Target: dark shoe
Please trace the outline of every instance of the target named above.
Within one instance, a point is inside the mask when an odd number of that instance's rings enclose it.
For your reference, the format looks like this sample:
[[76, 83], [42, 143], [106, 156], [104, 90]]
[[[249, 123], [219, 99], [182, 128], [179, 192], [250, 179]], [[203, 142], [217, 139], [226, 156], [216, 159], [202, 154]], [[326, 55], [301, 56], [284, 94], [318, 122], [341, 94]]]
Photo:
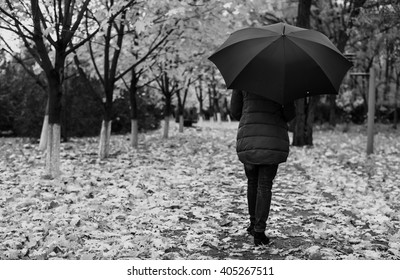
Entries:
[[254, 242], [255, 246], [264, 245], [265, 245], [269, 244], [270, 240], [269, 239], [265, 234], [264, 232], [254, 232]]
[[254, 224], [250, 224], [250, 225], [247, 229], [247, 233], [250, 235], [254, 236]]

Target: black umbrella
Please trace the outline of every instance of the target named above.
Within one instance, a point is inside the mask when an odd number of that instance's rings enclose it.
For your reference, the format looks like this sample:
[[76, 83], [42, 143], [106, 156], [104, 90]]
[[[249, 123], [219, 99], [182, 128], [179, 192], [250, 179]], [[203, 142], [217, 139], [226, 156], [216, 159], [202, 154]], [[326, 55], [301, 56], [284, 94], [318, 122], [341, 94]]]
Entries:
[[282, 23], [261, 27], [250, 27], [233, 32], [229, 37], [209, 58], [219, 69], [225, 81], [227, 87], [233, 89], [241, 89], [258, 94], [282, 104], [290, 102], [296, 99], [312, 95], [327, 94], [337, 94], [343, 78], [352, 65], [340, 52], [326, 36], [317, 31], [305, 29]]

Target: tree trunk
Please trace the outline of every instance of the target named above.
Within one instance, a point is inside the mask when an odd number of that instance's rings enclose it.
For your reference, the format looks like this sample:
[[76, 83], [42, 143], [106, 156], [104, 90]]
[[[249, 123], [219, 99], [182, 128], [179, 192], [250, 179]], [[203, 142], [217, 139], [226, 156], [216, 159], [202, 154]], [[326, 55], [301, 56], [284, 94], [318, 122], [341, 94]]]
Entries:
[[315, 107], [319, 99], [318, 97], [314, 96], [315, 97], [310, 97], [308, 100], [306, 111], [306, 118], [305, 125], [306, 129], [305, 134], [305, 141], [307, 145], [313, 145], [313, 129], [314, 117]]
[[180, 114], [179, 117], [179, 132], [182, 133], [183, 133], [184, 129], [184, 118], [183, 114]]
[[216, 85], [215, 83], [213, 86], [213, 104], [214, 120], [216, 120], [219, 124], [221, 120], [221, 116], [219, 102], [220, 94], [217, 92]]
[[166, 139], [169, 137], [169, 121], [170, 117], [169, 116], [165, 116], [164, 119], [164, 123], [163, 138]]
[[62, 86], [61, 79], [58, 73], [62, 71], [51, 70], [48, 75], [49, 89], [49, 95], [48, 106], [49, 111], [48, 126], [48, 133], [46, 153], [46, 176], [49, 176], [51, 178], [55, 178], [59, 177], [60, 173], [60, 151], [61, 121], [61, 108]]
[[296, 146], [313, 145], [313, 130], [314, 112], [315, 106], [318, 100], [317, 97], [311, 97], [307, 98], [296, 100], [296, 116], [294, 129], [293, 140], [293, 145]]
[[220, 125], [222, 122], [221, 112], [217, 112], [217, 121]]
[[335, 125], [336, 127], [336, 95], [329, 95], [329, 124], [334, 127]]
[[[70, 93], [69, 90], [71, 82], [68, 78], [64, 81], [63, 86], [64, 90], [63, 91], [62, 107], [61, 132], [61, 138], [63, 142], [67, 142], [69, 141], [68, 132], [71, 118], [72, 120], [72, 116], [71, 107], [73, 103], [73, 97]], [[66, 68], [67, 74], [68, 76], [68, 71]]]
[[204, 115], [203, 103], [203, 99], [200, 99], [199, 102], [199, 114], [202, 119]]
[[296, 25], [300, 27], [306, 28], [310, 28], [310, 24], [311, 6], [311, 0], [299, 0], [298, 7], [297, 23]]
[[100, 135], [99, 151], [99, 155], [100, 159], [104, 159], [108, 157], [110, 152], [110, 146], [111, 130], [112, 120], [111, 122], [112, 110], [112, 101], [108, 100], [106, 100], [105, 108], [104, 117], [102, 124]]
[[168, 138], [169, 130], [169, 123], [171, 111], [171, 94], [167, 93], [165, 97], [166, 97], [165, 105], [164, 126], [163, 138], [166, 139]]
[[49, 99], [47, 99], [45, 113], [44, 119], [42, 127], [40, 141], [39, 146], [39, 150], [44, 151], [46, 150], [47, 144], [48, 134], [49, 116]]
[[209, 85], [208, 90], [209, 106], [209, 117], [211, 122], [215, 121], [214, 120], [214, 113], [213, 98], [211, 88]]
[[230, 119], [230, 111], [228, 103], [228, 101], [227, 97], [224, 97], [224, 106], [223, 104], [224, 110], [223, 108], [224, 116], [224, 120], [225, 118], [228, 122], [232, 121]]
[[177, 115], [178, 113], [179, 127], [179, 132], [182, 133], [183, 133], [184, 127], [184, 107], [183, 101], [181, 95], [181, 91], [179, 90], [177, 90], [176, 94], [178, 102], [178, 110]]
[[136, 148], [138, 147], [138, 120], [136, 119], [131, 119], [131, 147]]
[[109, 156], [110, 148], [110, 143], [111, 127], [112, 121], [110, 120], [103, 120], [102, 123], [101, 131], [100, 136], [99, 151], [99, 155], [100, 159], [104, 159], [108, 157]]
[[131, 130], [131, 145], [134, 149], [138, 147], [138, 116], [137, 95], [137, 79], [134, 67], [132, 70], [132, 76], [130, 88], [130, 102]]
[[[312, 145], [312, 135], [313, 117], [314, 103], [313, 96], [309, 98], [304, 98], [296, 101], [296, 114], [294, 131], [293, 136], [293, 145], [296, 146]], [[300, 0], [298, 7], [297, 26], [305, 28], [310, 28], [310, 16], [311, 0]]]
[[302, 146], [306, 145], [304, 134], [305, 130], [305, 118], [306, 120], [305, 113], [305, 99], [301, 99], [296, 101], [296, 113], [295, 124], [293, 134], [293, 145], [296, 146]]
[[55, 178], [59, 177], [60, 173], [60, 144], [61, 128], [59, 123], [53, 123], [48, 125], [48, 135], [46, 153], [46, 175], [51, 178]]
[[393, 128], [396, 129], [397, 129], [398, 118], [397, 107], [397, 102], [400, 86], [400, 76], [398, 75], [396, 79], [396, 89], [394, 95], [394, 111], [393, 124]]

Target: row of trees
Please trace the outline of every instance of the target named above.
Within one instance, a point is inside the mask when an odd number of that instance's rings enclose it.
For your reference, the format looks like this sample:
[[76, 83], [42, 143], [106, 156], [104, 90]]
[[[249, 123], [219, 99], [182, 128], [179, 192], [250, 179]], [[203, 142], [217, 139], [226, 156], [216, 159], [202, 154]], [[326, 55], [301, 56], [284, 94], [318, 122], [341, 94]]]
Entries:
[[[117, 100], [124, 96], [129, 102], [132, 147], [137, 146], [140, 111], [138, 104], [141, 96], [151, 95], [152, 103], [163, 103], [164, 117], [164, 137], [168, 137], [168, 124], [174, 102], [182, 124], [185, 105], [190, 101], [197, 100], [200, 114], [205, 112], [204, 107], [208, 105], [210, 112], [217, 112], [226, 107], [229, 97], [220, 74], [206, 58], [227, 38], [230, 32], [249, 25], [263, 25], [282, 21], [322, 31], [338, 46], [339, 50], [356, 54], [355, 69], [367, 72], [370, 67], [379, 68], [379, 104], [389, 103], [392, 108], [397, 108], [397, 95], [399, 84], [399, 5], [397, 1], [355, 0], [334, 1], [310, 0], [291, 1], [263, 0], [246, 1], [234, 0], [205, 1], [201, 0], [180, 1], [176, 0], [157, 1], [153, 0], [79, 0], [38, 0], [22, 1], [0, 0], [0, 37], [3, 65], [11, 61], [19, 63], [41, 89], [47, 91], [46, 111], [41, 144], [46, 142], [48, 175], [56, 177], [59, 173], [59, 148], [62, 105], [71, 107], [64, 99], [67, 80], [80, 79], [81, 89], [98, 100], [102, 107], [102, 116], [99, 151], [100, 158], [108, 157], [113, 110]], [[322, 101], [318, 98], [297, 101], [298, 116], [294, 125], [294, 145], [312, 144], [312, 127], [315, 109]], [[350, 92], [350, 102], [344, 103], [343, 95], [329, 97], [324, 103], [330, 106], [329, 119], [331, 124], [335, 125], [337, 107], [358, 104], [365, 107], [365, 90], [367, 83], [360, 78], [349, 78], [345, 81], [344, 92]], [[11, 42], [9, 38], [16, 38], [16, 44]]]
[[[1, 67], [2, 73], [0, 77], [0, 135], [31, 137], [33, 142], [40, 137], [47, 99], [45, 90], [25, 71], [21, 65], [12, 60]], [[62, 110], [61, 115], [61, 133], [62, 141], [68, 141], [69, 137], [77, 136], [78, 137], [99, 135], [101, 129], [103, 100], [98, 95], [94, 95], [88, 88], [88, 83], [77, 72], [71, 73], [73, 69], [69, 69], [65, 72], [70, 72], [63, 86]], [[144, 91], [137, 95], [138, 109], [138, 124], [140, 132], [158, 128], [160, 123], [162, 106], [160, 107], [157, 92]], [[113, 102], [113, 118], [112, 133], [130, 133], [130, 118], [129, 95], [128, 90], [121, 90], [120, 97]], [[100, 88], [100, 82], [94, 78], [89, 82], [95, 88]]]
[[[73, 63], [81, 78], [86, 80], [87, 89], [94, 95], [100, 94], [103, 106], [103, 118], [100, 139], [99, 153], [101, 158], [107, 157], [109, 152], [109, 143], [114, 102], [122, 88], [126, 88], [129, 93], [132, 129], [132, 145], [137, 147], [138, 91], [145, 86], [158, 88], [165, 99], [165, 120], [167, 129], [171, 108], [171, 99], [174, 94], [178, 95], [180, 108], [184, 105], [189, 86], [195, 81], [189, 77], [196, 63], [191, 55], [190, 61], [181, 47], [186, 44], [190, 47], [189, 38], [185, 39], [184, 33], [188, 33], [191, 21], [200, 15], [199, 8], [195, 3], [182, 6], [179, 1], [166, 1], [161, 4], [157, 1], [60, 1], [29, 1], [31, 2], [5, 0], [1, 2], [0, 8], [2, 24], [2, 29], [16, 34], [24, 45], [19, 48], [24, 50], [16, 53], [3, 35], [2, 40], [7, 52], [16, 60], [18, 60], [48, 93], [45, 122], [44, 123], [41, 143], [47, 142], [47, 173], [51, 176], [57, 176], [59, 172], [59, 153], [61, 110], [63, 89], [68, 73], [66, 65]], [[35, 60], [46, 78], [44, 82], [40, 78], [40, 71], [25, 66], [23, 54], [27, 53]], [[90, 81], [94, 78], [101, 83], [96, 86]], [[164, 137], [168, 137], [168, 130], [164, 130]]]

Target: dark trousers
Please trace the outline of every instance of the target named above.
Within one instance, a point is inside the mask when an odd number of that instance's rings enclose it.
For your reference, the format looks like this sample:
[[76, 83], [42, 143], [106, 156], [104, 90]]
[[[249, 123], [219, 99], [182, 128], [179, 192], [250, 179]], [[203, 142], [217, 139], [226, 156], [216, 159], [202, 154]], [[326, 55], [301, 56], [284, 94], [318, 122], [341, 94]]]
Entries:
[[247, 193], [248, 205], [248, 209], [250, 217], [250, 221], [254, 226], [254, 230], [257, 232], [264, 232], [266, 228], [266, 222], [268, 218], [270, 209], [272, 193], [272, 187], [273, 181], [277, 173], [278, 165], [258, 165], [244, 164], [245, 171], [248, 181]]

